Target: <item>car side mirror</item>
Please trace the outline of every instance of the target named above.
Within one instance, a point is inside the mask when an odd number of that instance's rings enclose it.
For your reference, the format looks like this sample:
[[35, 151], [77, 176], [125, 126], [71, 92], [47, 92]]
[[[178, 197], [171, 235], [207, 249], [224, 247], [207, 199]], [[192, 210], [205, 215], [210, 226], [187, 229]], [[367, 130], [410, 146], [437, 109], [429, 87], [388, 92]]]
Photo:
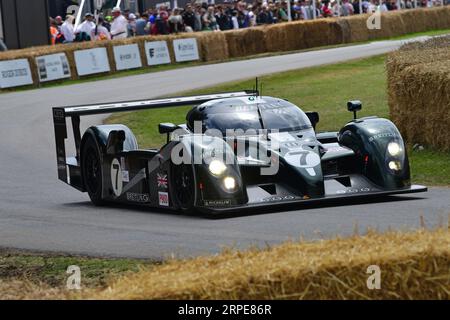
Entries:
[[354, 119], [358, 118], [357, 117], [357, 111], [360, 111], [362, 109], [362, 105], [361, 101], [357, 100], [352, 100], [354, 101], [350, 101], [347, 103], [347, 107], [348, 111], [353, 112], [354, 116]]
[[160, 123], [159, 126], [159, 133], [162, 134], [167, 134], [167, 144], [170, 140], [170, 134], [176, 130], [179, 127], [172, 123]]
[[175, 124], [169, 123], [160, 123], [159, 126], [159, 133], [162, 134], [167, 134], [171, 133], [177, 129], [177, 126]]
[[318, 112], [306, 112], [306, 114], [310, 121], [315, 131], [317, 123], [319, 122], [319, 116]]
[[116, 154], [122, 152], [125, 139], [125, 132], [122, 130], [114, 130], [109, 133], [107, 141], [106, 152], [108, 154]]

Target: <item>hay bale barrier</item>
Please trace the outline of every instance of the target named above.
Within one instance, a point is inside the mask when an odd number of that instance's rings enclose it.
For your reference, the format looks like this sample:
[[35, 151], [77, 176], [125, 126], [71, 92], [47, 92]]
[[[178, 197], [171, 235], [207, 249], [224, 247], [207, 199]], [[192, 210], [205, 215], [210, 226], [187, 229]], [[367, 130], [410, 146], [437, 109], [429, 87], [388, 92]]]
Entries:
[[[450, 122], [450, 60], [447, 60], [417, 65], [406, 68], [400, 77], [400, 80], [410, 85], [404, 88], [406, 94], [401, 96], [399, 100], [401, 106], [409, 105], [410, 122], [407, 125], [407, 137], [411, 137], [410, 140], [424, 145], [431, 146], [436, 149], [444, 151], [450, 151], [450, 140], [449, 136]], [[414, 120], [414, 116], [420, 114], [422, 115]]]
[[[417, 231], [408, 233], [394, 232], [383, 234], [370, 232], [365, 236], [354, 236], [349, 238], [328, 240], [307, 243], [299, 242], [289, 242], [264, 250], [253, 249], [245, 251], [228, 250], [216, 256], [202, 257], [185, 260], [173, 260], [156, 267], [142, 270], [135, 274], [128, 275], [114, 282], [106, 290], [85, 292], [82, 298], [107, 299], [450, 299], [449, 287], [450, 283], [450, 233], [447, 227], [432, 231]], [[368, 289], [368, 266], [379, 266], [381, 273], [381, 288], [377, 290]]]
[[254, 27], [256, 28], [251, 28], [236, 30], [231, 30], [223, 32], [225, 36], [229, 54], [230, 58], [244, 57], [263, 53], [267, 52], [264, 40], [264, 27]]
[[344, 42], [344, 35], [342, 26], [338, 23], [339, 19], [318, 19], [313, 21], [297, 21], [289, 23], [268, 26], [264, 29], [265, 33], [264, 39], [267, 52], [292, 51], [322, 46], [340, 44]]
[[363, 42], [369, 40], [369, 30], [367, 27], [367, 20], [369, 17], [369, 15], [355, 15], [348, 17], [342, 19], [345, 20], [349, 27], [348, 29], [349, 35], [345, 36], [349, 38], [349, 43], [358, 42]]
[[[399, 78], [400, 73], [406, 68], [411, 66], [430, 62], [430, 56], [436, 62], [450, 60], [450, 51], [446, 48], [438, 48], [444, 43], [440, 38], [436, 38], [425, 43], [417, 42], [410, 43], [406, 45], [400, 50], [392, 53], [388, 55], [386, 63], [388, 90], [388, 99], [391, 117], [399, 128], [406, 139], [414, 141], [421, 127], [420, 123], [423, 123], [425, 115], [424, 113], [414, 114], [410, 113], [409, 107], [405, 107], [399, 99], [403, 99], [400, 93], [408, 90], [409, 83]], [[411, 125], [412, 122], [420, 124], [416, 127]], [[433, 44], [434, 49], [430, 49], [431, 42]]]
[[408, 33], [407, 28], [404, 24], [401, 12], [397, 12], [393, 11], [394, 12], [388, 12], [381, 15], [381, 29], [376, 29], [368, 30], [368, 34], [369, 40], [373, 40], [385, 38], [389, 38], [399, 36]]
[[196, 38], [198, 43], [200, 59], [205, 62], [226, 60], [230, 58], [238, 58], [251, 56], [268, 52], [286, 52], [323, 46], [366, 41], [437, 29], [443, 29], [450, 28], [450, 6], [423, 9], [405, 10], [398, 12], [389, 12], [381, 15], [381, 30], [368, 30], [367, 25], [368, 15], [360, 15], [338, 18], [319, 19], [312, 21], [297, 21], [266, 26], [220, 32], [187, 33], [175, 35], [147, 36], [137, 37], [121, 40], [89, 42], [65, 45], [47, 46], [0, 52], [0, 61], [24, 58], [28, 59], [32, 73], [34, 86], [39, 86], [35, 57], [63, 52], [67, 55], [71, 68], [72, 80], [79, 79], [74, 61], [74, 51], [99, 47], [105, 47], [107, 50], [111, 69], [110, 74], [117, 72], [114, 59], [113, 46], [137, 43], [141, 54], [143, 68], [148, 68], [146, 59], [145, 46], [145, 41], [167, 41], [172, 63], [176, 63], [173, 50], [173, 40], [183, 38]]
[[265, 27], [264, 37], [265, 47], [268, 52], [277, 52], [297, 50], [301, 49], [306, 48], [306, 44], [304, 40], [304, 33], [300, 22], [291, 22], [293, 23], [281, 24], [276, 24]]
[[419, 143], [443, 151], [450, 151], [450, 139], [448, 132], [450, 125], [450, 36], [433, 39], [424, 43], [408, 44], [399, 50], [388, 55], [386, 62], [388, 85], [388, 102], [390, 110], [390, 117], [397, 126], [408, 143], [413, 144]]
[[200, 55], [203, 61], [207, 62], [214, 61], [222, 61], [226, 60], [230, 57], [229, 54], [228, 43], [227, 43], [225, 34], [221, 32], [209, 32], [205, 33], [195, 34], [198, 42]]
[[307, 21], [303, 22], [304, 32], [303, 30], [304, 39], [307, 48], [319, 47], [333, 44], [337, 44], [336, 41], [336, 33], [332, 34], [330, 26], [326, 19], [318, 19], [313, 21]]

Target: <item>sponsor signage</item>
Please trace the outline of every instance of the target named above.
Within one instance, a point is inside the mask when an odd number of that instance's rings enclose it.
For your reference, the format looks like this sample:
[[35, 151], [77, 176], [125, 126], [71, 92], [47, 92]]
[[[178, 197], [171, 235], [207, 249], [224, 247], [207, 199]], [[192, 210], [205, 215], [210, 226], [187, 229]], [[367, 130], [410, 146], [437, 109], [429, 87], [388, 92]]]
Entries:
[[93, 48], [95, 49], [80, 50], [74, 52], [75, 61], [78, 75], [81, 76], [99, 73], [106, 72], [110, 72], [110, 67], [106, 48]]
[[126, 195], [128, 201], [142, 203], [146, 203], [150, 201], [150, 197], [149, 194], [143, 194], [127, 192]]
[[8, 88], [13, 87], [33, 84], [30, 67], [27, 59], [19, 59], [15, 60], [0, 61], [0, 88]]
[[117, 70], [122, 70], [133, 69], [142, 67], [141, 56], [140, 58], [139, 48], [137, 44], [132, 44], [128, 45], [114, 46], [113, 48], [115, 61]]
[[286, 196], [273, 196], [262, 199], [260, 200], [263, 202], [273, 202], [288, 201], [299, 200], [304, 199], [302, 200], [306, 200], [310, 199], [306, 196], [305, 196], [302, 198], [298, 196], [294, 196], [288, 195]]
[[166, 41], [154, 41], [152, 42], [146, 42], [145, 45], [145, 49], [147, 58], [147, 62], [149, 66], [159, 65], [162, 64], [167, 64], [171, 63], [170, 55]]
[[199, 54], [198, 50], [197, 41], [195, 38], [189, 38], [187, 39], [178, 39], [173, 41], [174, 50], [176, 61], [179, 62], [199, 60]]
[[231, 200], [227, 199], [223, 199], [221, 200], [204, 200], [204, 205], [207, 206], [223, 206], [227, 206], [231, 205]]
[[160, 206], [167, 207], [169, 206], [169, 196], [168, 192], [158, 192], [159, 204]]
[[60, 53], [56, 54], [41, 56], [36, 58], [36, 64], [38, 69], [39, 81], [44, 82], [50, 81], [67, 78], [71, 76], [69, 64], [65, 53]]

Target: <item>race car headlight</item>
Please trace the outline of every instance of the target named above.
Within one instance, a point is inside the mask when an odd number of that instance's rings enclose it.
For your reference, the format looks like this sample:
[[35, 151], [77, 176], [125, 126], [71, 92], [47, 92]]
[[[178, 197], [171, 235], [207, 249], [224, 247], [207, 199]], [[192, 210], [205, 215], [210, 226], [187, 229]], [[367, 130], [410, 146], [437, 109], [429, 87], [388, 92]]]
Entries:
[[226, 189], [230, 191], [235, 189], [236, 185], [236, 182], [234, 178], [232, 177], [226, 177], [224, 180], [224, 185]]
[[225, 171], [227, 167], [226, 166], [222, 161], [218, 160], [212, 160], [209, 165], [208, 170], [209, 168], [210, 173], [216, 176], [221, 176]]
[[398, 143], [396, 142], [390, 142], [387, 147], [388, 153], [392, 156], [397, 156], [401, 153], [402, 149]]
[[402, 168], [400, 161], [389, 161], [388, 165], [391, 170], [396, 171], [400, 171]]

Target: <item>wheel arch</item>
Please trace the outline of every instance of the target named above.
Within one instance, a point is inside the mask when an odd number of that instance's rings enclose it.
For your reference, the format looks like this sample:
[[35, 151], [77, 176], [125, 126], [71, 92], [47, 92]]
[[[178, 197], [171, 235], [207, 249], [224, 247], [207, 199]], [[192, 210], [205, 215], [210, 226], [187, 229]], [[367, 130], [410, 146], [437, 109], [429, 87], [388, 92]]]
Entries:
[[125, 135], [124, 147], [124, 151], [138, 150], [138, 145], [137, 140], [135, 136], [131, 130], [127, 126], [120, 124], [115, 124], [113, 125], [103, 125], [93, 126], [87, 129], [83, 136], [81, 143], [81, 150], [87, 138], [90, 135], [95, 139], [102, 153], [105, 153], [109, 135], [113, 131], [124, 131]]
[[[339, 133], [339, 143], [350, 148], [354, 151], [363, 170], [362, 171], [371, 181], [385, 189], [391, 190], [410, 186], [410, 169], [408, 156], [405, 143], [397, 127], [390, 120], [376, 117], [372, 117], [354, 120], [343, 127]], [[388, 154], [387, 149], [388, 145], [393, 142], [397, 143], [401, 147], [401, 152], [396, 156]], [[401, 162], [400, 170], [395, 172], [388, 168], [389, 161]]]
[[[113, 131], [125, 131], [124, 151], [137, 150], [138, 148], [138, 144], [135, 136], [131, 130], [127, 126], [119, 124], [114, 125], [104, 125], [92, 126], [87, 129], [83, 135], [80, 146], [80, 166], [82, 169], [83, 163], [83, 154], [84, 147], [88, 139], [92, 138], [97, 147], [100, 156], [100, 160], [103, 165], [103, 158], [106, 152], [109, 134]], [[86, 189], [85, 183], [83, 177], [81, 177], [83, 188]]]
[[[227, 202], [231, 205], [236, 205], [245, 203], [249, 200], [246, 190], [246, 185], [243, 179], [235, 154], [227, 142], [217, 137], [207, 136], [202, 136], [207, 141], [198, 140], [191, 136], [185, 136], [179, 143], [177, 149], [187, 152], [187, 156], [182, 158], [191, 161], [189, 165], [194, 173], [195, 203], [196, 208], [204, 205], [205, 201], [217, 200], [221, 199]], [[208, 164], [211, 159], [222, 159], [226, 164], [227, 168], [226, 173], [220, 176], [213, 176], [208, 169]], [[225, 191], [223, 187], [223, 179], [230, 176], [236, 180], [236, 189], [233, 191]], [[171, 160], [170, 165], [172, 170], [175, 165]], [[226, 162], [229, 157], [232, 163]], [[216, 156], [211, 155], [217, 151]]]

